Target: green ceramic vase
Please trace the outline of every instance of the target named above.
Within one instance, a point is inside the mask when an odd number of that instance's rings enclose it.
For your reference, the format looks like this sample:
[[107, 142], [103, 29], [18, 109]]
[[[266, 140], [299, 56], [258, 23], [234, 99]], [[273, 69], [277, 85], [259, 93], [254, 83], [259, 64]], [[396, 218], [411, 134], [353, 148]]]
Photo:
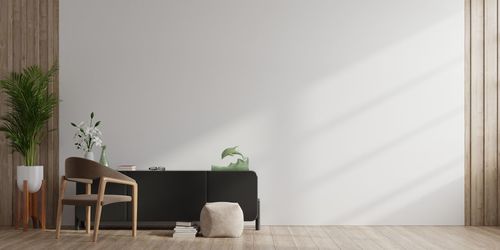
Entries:
[[109, 167], [109, 164], [107, 158], [106, 150], [106, 146], [104, 145], [103, 144], [100, 158], [99, 163], [104, 166]]

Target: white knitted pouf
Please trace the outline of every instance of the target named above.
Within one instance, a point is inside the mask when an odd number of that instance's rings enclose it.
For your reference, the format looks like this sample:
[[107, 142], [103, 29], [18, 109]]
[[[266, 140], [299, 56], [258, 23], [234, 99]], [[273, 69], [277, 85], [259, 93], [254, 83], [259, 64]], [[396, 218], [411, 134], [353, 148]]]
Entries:
[[243, 231], [244, 219], [242, 210], [238, 203], [224, 202], [214, 202], [212, 203], [206, 203], [201, 212], [200, 217], [200, 226], [201, 234], [205, 237], [240, 237]]

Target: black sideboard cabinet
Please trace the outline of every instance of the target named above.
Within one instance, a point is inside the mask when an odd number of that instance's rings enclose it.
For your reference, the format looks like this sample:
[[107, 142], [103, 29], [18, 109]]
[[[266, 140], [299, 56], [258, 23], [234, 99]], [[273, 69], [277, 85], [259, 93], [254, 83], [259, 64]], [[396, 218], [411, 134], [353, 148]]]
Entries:
[[[231, 202], [238, 202], [244, 212], [244, 221], [255, 221], [256, 231], [260, 226], [260, 206], [258, 196], [257, 174], [252, 171], [122, 171], [122, 173], [136, 180], [138, 184], [138, 228], [167, 227], [173, 225], [168, 222], [185, 221], [199, 221], [201, 210], [206, 202], [216, 202], [220, 201]], [[131, 226], [131, 203], [116, 203], [105, 206], [102, 211], [100, 228], [119, 228]], [[109, 183], [106, 187], [106, 194], [132, 194], [129, 186]], [[77, 228], [84, 228], [85, 210], [84, 206], [76, 206], [75, 211], [75, 224]], [[83, 194], [85, 189], [84, 184], [77, 184], [76, 193]], [[99, 183], [96, 179], [92, 185], [92, 193], [97, 193]], [[91, 212], [94, 214], [94, 207]]]

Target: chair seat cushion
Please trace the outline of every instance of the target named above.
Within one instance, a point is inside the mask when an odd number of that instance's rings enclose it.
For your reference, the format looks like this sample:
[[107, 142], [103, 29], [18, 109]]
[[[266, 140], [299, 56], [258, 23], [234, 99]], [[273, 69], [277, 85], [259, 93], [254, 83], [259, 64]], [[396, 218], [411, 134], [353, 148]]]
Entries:
[[243, 231], [244, 219], [242, 210], [238, 203], [224, 202], [214, 202], [212, 203], [206, 203], [201, 212], [200, 217], [200, 227], [202, 235], [206, 237], [240, 237]]
[[[62, 200], [63, 205], [64, 204], [71, 205], [95, 205], [97, 201], [97, 194], [81, 194], [77, 195], [65, 195]], [[122, 202], [129, 202], [132, 200], [131, 196], [121, 195], [104, 195], [102, 205], [105, 205], [113, 203]]]

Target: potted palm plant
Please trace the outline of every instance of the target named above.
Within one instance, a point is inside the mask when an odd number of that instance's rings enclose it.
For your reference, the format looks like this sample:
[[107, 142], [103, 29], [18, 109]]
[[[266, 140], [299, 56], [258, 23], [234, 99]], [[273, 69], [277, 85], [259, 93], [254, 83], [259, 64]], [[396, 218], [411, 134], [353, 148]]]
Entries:
[[39, 66], [35, 65], [25, 68], [21, 73], [13, 72], [9, 73], [7, 77], [0, 81], [0, 89], [6, 94], [7, 98], [6, 104], [9, 110], [5, 116], [1, 117], [0, 131], [4, 132], [13, 150], [19, 152], [22, 156], [24, 160], [24, 165], [17, 167], [17, 184], [19, 189], [23, 189], [23, 181], [27, 179], [29, 192], [37, 192], [40, 188], [43, 178], [43, 166], [38, 165], [37, 159], [38, 147], [44, 135], [43, 129], [48, 119], [52, 116], [54, 109], [58, 102], [58, 99], [48, 91], [48, 86], [52, 82], [57, 71], [57, 66], [55, 65], [45, 73]]

